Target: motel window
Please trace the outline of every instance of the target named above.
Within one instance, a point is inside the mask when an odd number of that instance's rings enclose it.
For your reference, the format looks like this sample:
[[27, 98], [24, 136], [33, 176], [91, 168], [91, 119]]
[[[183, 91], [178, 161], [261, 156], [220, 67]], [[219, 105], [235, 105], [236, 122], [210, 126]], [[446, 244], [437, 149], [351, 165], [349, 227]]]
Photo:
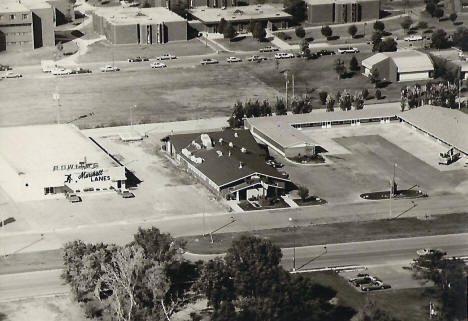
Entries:
[[10, 20], [15, 20], [15, 16], [16, 15], [12, 14], [8, 17], [10, 17]]
[[0, 15], [0, 21], [4, 20], [3, 19], [3, 15]]
[[54, 188], [52, 187], [45, 187], [44, 189], [44, 193], [45, 195], [50, 194], [55, 194]]
[[23, 20], [28, 19], [28, 14], [23, 14], [22, 16]]

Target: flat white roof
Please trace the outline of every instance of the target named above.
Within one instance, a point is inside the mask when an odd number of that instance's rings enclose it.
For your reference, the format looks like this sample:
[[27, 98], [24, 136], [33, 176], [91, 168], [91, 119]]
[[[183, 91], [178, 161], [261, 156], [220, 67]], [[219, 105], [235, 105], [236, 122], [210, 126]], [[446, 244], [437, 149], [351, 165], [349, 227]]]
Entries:
[[85, 156], [88, 163], [98, 163], [99, 168], [107, 168], [120, 166], [86, 136], [74, 125], [60, 124], [62, 125], [44, 125], [13, 127], [6, 127], [0, 128], [0, 157], [19, 173], [21, 172], [26, 174], [38, 171], [53, 171], [53, 166], [70, 165], [84, 161]]
[[313, 6], [314, 5], [333, 4], [333, 3], [342, 4], [347, 4], [365, 2], [377, 2], [380, 0], [306, 0], [306, 3]]
[[255, 20], [278, 19], [291, 19], [291, 15], [273, 6], [265, 4], [252, 5], [233, 7], [228, 7], [224, 9], [219, 8], [197, 7], [188, 11], [197, 19], [205, 23], [218, 23], [223, 18], [227, 21], [244, 21]]
[[157, 24], [165, 22], [174, 22], [178, 21], [183, 22], [185, 19], [166, 8], [161, 7], [147, 8], [143, 8], [129, 7], [125, 8], [119, 7], [107, 7], [105, 8], [100, 8], [95, 11], [95, 15], [101, 16], [106, 19], [109, 23], [123, 25], [146, 23], [147, 24]]
[[30, 10], [17, 0], [0, 0], [0, 13], [17, 12], [29, 11]]
[[428, 55], [422, 52], [415, 50], [401, 50], [403, 51], [392, 52], [388, 52], [378, 53], [362, 61], [362, 65], [370, 69], [375, 64], [387, 58], [392, 59], [398, 69], [398, 72], [411, 72], [430, 71], [434, 70], [434, 67], [432, 61]]

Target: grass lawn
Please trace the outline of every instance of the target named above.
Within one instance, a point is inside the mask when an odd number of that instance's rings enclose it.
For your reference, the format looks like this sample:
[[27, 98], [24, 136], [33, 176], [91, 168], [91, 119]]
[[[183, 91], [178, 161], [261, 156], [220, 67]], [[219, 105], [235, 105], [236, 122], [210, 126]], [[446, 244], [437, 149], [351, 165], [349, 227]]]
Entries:
[[254, 207], [250, 202], [246, 201], [242, 201], [238, 204], [242, 209], [246, 211], [257, 210], [268, 209], [283, 208], [287, 208], [290, 206], [281, 198], [280, 198], [273, 204], [263, 204], [260, 202], [261, 207], [259, 208]]
[[78, 63], [83, 63], [101, 61], [111, 61], [114, 55], [114, 60], [119, 61], [126, 60], [130, 57], [139, 56], [144, 56], [150, 58], [156, 58], [156, 57], [166, 53], [170, 53], [179, 56], [187, 56], [208, 54], [214, 52], [211, 48], [206, 46], [197, 39], [190, 39], [192, 40], [169, 43], [162, 45], [112, 45], [106, 40], [97, 42], [89, 46], [86, 54], [78, 58]]
[[356, 291], [353, 287], [349, 285], [347, 281], [334, 272], [312, 272], [308, 273], [302, 273], [301, 275], [312, 280], [315, 283], [333, 288], [337, 293], [338, 303], [352, 308], [357, 311], [365, 304], [366, 296], [376, 301], [380, 308], [386, 311], [399, 320], [423, 321], [427, 320], [428, 303], [430, 299], [425, 294], [425, 288], [420, 288], [397, 290], [388, 290], [384, 292], [378, 292], [364, 293]]
[[382, 220], [326, 224], [301, 227], [296, 227], [296, 229], [286, 228], [270, 229], [239, 233], [225, 233], [215, 234], [216, 242], [211, 245], [209, 237], [198, 236], [182, 237], [187, 243], [186, 250], [193, 253], [224, 253], [231, 245], [233, 240], [244, 234], [248, 234], [271, 240], [275, 244], [280, 247], [293, 247], [293, 239], [297, 247], [310, 245], [342, 243], [373, 240], [446, 234], [464, 233], [468, 231], [468, 213], [456, 214], [433, 216], [431, 220], [420, 220], [416, 218], [403, 218], [392, 220]]
[[233, 41], [228, 40], [230, 39], [219, 39], [213, 40], [216, 42], [222, 45], [228, 49], [234, 51], [258, 51], [259, 49], [270, 45], [270, 41], [260, 42], [252, 37], [248, 36], [249, 37], [238, 37]]
[[0, 274], [19, 273], [52, 269], [56, 269], [63, 268], [63, 249], [58, 250], [42, 251], [36, 252], [16, 254], [9, 255], [7, 258], [2, 260], [2, 264], [0, 266]]

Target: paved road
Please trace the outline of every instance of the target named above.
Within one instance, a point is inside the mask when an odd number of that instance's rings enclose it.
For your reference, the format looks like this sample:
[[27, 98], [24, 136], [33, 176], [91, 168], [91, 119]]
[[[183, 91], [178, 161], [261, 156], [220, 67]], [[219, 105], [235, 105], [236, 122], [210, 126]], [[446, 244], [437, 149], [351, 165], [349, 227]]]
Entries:
[[[296, 268], [313, 259], [313, 261], [303, 268], [325, 267], [349, 265], [382, 266], [407, 265], [416, 255], [416, 249], [427, 247], [439, 247], [448, 251], [448, 256], [468, 255], [468, 233], [461, 234], [384, 240], [327, 245], [327, 252], [325, 253], [323, 246], [311, 246], [296, 249]], [[43, 271], [4, 275], [0, 275], [0, 302], [29, 297], [69, 293], [69, 289], [63, 282], [60, 277], [61, 270]], [[293, 249], [283, 249], [283, 259], [281, 263], [288, 270], [292, 269], [293, 255]], [[196, 260], [213, 257], [209, 256], [189, 255], [188, 257]], [[386, 275], [386, 280], [393, 279], [391, 273]]]
[[65, 285], [60, 277], [62, 270], [58, 269], [53, 270], [22, 273], [14, 274], [0, 275], [0, 302], [3, 302], [15, 300], [32, 297], [36, 297], [52, 295], [65, 294], [69, 294], [69, 287]]

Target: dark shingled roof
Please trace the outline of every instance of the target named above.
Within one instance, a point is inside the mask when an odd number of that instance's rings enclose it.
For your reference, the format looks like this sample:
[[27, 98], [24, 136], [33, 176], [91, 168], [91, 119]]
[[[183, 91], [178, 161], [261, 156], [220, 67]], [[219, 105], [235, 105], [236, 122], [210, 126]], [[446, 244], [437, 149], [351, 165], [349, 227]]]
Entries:
[[[205, 133], [199, 133], [172, 135], [169, 138], [176, 151], [192, 165], [199, 170], [220, 187], [230, 183], [252, 175], [256, 173], [276, 178], [285, 181], [291, 181], [282, 176], [276, 169], [266, 164], [266, 151], [259, 146], [251, 134], [248, 130], [239, 130], [225, 129], [224, 131], [206, 132], [210, 137], [214, 146], [210, 149], [202, 148], [198, 149], [191, 143], [194, 141], [203, 146], [200, 136]], [[201, 157], [204, 161], [200, 164], [195, 163], [180, 153], [184, 148], [188, 149], [195, 157]], [[246, 149], [246, 153], [241, 152], [242, 147]], [[222, 152], [222, 156], [219, 156], [217, 151]], [[234, 147], [228, 146], [231, 141]], [[243, 164], [242, 168], [239, 168], [241, 161]], [[222, 137], [222, 143], [218, 142]], [[238, 137], [234, 136], [236, 132]], [[228, 155], [231, 151], [231, 156]]]

